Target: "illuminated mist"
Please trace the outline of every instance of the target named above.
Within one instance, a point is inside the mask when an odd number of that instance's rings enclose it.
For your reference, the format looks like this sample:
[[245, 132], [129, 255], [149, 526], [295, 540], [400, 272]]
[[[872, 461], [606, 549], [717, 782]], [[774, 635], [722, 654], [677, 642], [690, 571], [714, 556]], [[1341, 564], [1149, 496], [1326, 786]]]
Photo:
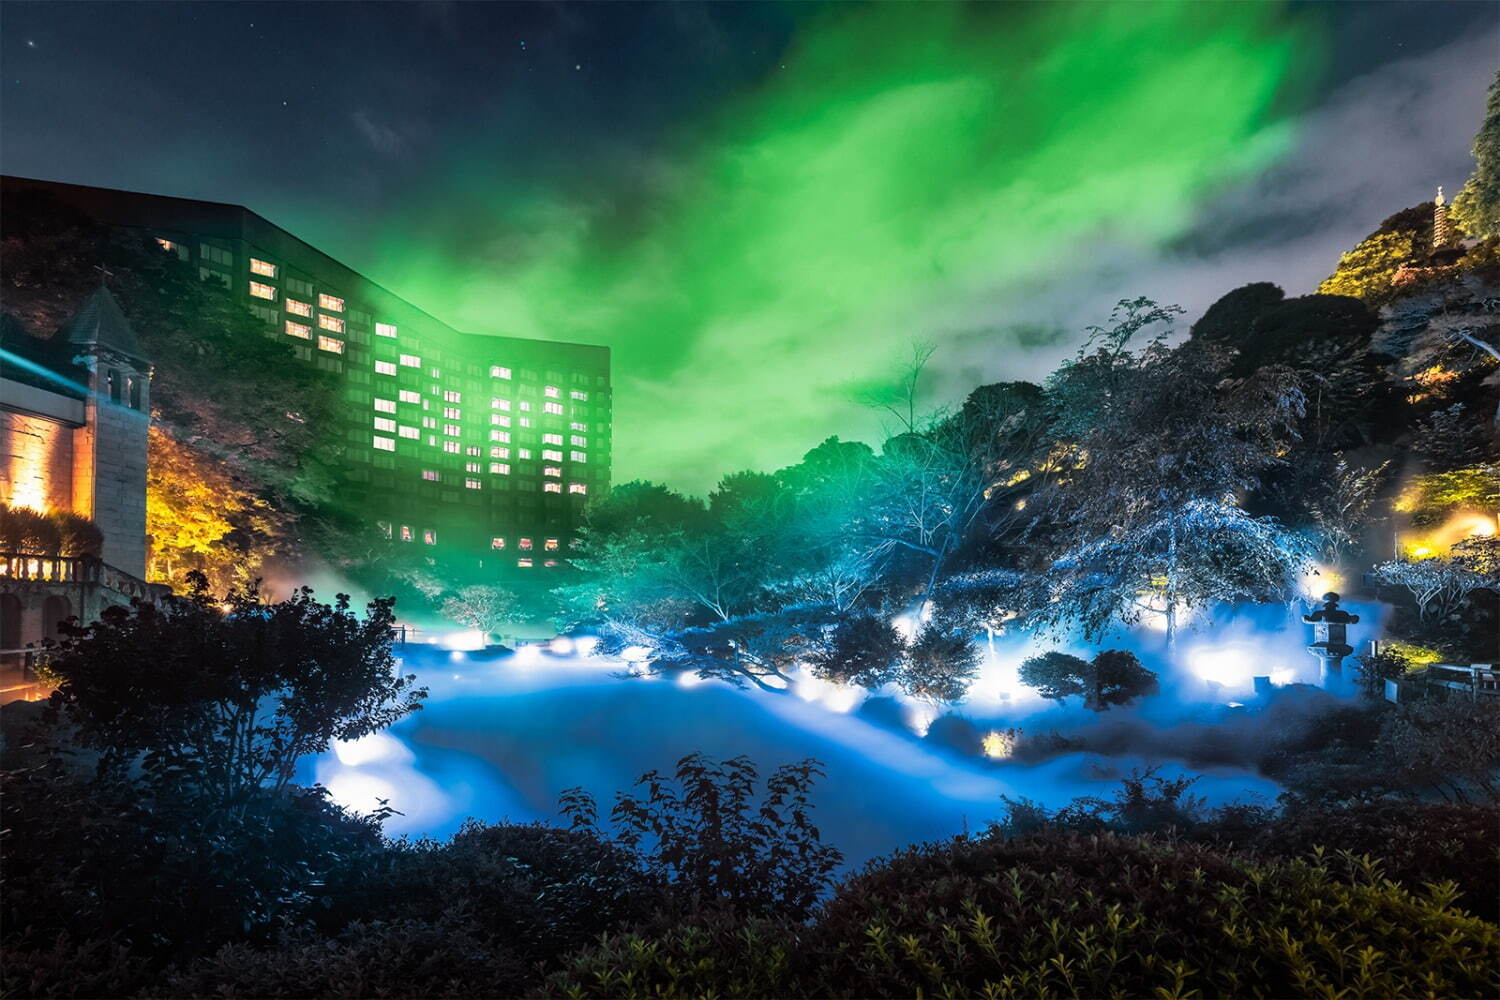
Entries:
[[[507, 180], [506, 162], [522, 152], [484, 148], [478, 136], [433, 173], [433, 185], [388, 220], [372, 256], [397, 291], [471, 331], [601, 342], [615, 349], [617, 481], [647, 476], [699, 491], [733, 468], [783, 466], [830, 433], [869, 437], [876, 419], [856, 401], [862, 390], [880, 382], [913, 339], [964, 343], [977, 358], [941, 395], [958, 396], [982, 379], [1039, 377], [1072, 345], [1053, 330], [1018, 329], [1006, 312], [1082, 250], [1157, 250], [1188, 229], [1200, 200], [1276, 160], [1292, 139], [1282, 117], [1307, 77], [1308, 31], [1275, 6], [1249, 3], [1018, 5], [885, 4], [824, 10], [798, 32], [773, 76], [686, 128], [641, 163], [632, 153], [590, 168], [624, 178], [608, 196]], [[479, 231], [508, 234], [475, 246]], [[1021, 361], [1017, 336], [1032, 350]]]

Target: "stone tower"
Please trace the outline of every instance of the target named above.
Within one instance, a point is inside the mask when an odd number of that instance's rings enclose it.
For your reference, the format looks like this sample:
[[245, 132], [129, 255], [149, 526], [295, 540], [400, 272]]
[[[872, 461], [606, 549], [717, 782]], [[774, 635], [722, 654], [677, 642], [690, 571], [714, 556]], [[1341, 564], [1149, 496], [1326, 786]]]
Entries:
[[1434, 210], [1432, 244], [1432, 250], [1437, 251], [1448, 247], [1452, 241], [1452, 229], [1442, 188], [1439, 187], [1433, 203]]
[[151, 367], [113, 295], [101, 284], [59, 332], [58, 338], [65, 341], [75, 362], [89, 371], [84, 424], [75, 434], [73, 473], [73, 510], [92, 518], [103, 532], [103, 561], [141, 579], [146, 575], [146, 481]]

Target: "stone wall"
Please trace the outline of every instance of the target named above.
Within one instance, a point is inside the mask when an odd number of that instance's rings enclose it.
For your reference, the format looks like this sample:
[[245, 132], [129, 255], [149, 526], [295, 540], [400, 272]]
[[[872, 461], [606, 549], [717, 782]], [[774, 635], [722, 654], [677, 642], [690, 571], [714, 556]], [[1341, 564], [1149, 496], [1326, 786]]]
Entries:
[[77, 509], [74, 491], [75, 432], [84, 423], [84, 405], [81, 401], [7, 379], [0, 380], [0, 457], [0, 502], [44, 511]]

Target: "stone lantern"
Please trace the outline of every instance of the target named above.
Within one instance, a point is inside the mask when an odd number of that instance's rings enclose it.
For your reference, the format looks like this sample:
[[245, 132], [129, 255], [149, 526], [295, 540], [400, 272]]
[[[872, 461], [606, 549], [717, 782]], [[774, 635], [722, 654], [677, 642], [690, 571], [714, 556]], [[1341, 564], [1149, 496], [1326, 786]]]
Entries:
[[1324, 606], [1302, 617], [1304, 622], [1314, 627], [1314, 642], [1307, 647], [1308, 651], [1320, 660], [1320, 685], [1326, 689], [1333, 690], [1344, 687], [1342, 668], [1344, 658], [1354, 651], [1347, 641], [1347, 625], [1358, 623], [1360, 617], [1349, 613], [1338, 606], [1339, 594], [1334, 591], [1323, 595]]

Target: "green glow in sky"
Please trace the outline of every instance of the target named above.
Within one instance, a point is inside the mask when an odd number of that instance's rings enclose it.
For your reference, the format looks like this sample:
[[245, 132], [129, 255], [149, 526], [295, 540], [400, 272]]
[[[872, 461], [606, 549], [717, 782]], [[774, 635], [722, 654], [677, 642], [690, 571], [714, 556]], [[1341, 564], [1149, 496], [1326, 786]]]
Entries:
[[[875, 438], [876, 419], [853, 400], [853, 388], [881, 379], [914, 339], [938, 341], [956, 332], [1004, 326], [1007, 300], [1029, 281], [1067, 271], [1072, 256], [1096, 245], [1156, 248], [1184, 232], [1199, 201], [1227, 182], [1265, 167], [1285, 149], [1290, 136], [1272, 121], [1271, 106], [1305, 75], [1305, 35], [1277, 8], [1244, 3], [1089, 4], [1000, 7], [892, 3], [827, 11], [800, 30], [780, 70], [703, 121], [686, 123], [652, 155], [631, 151], [592, 168], [632, 177], [612, 200], [578, 193], [577, 185], [510, 182], [503, 164], [465, 154], [435, 171], [433, 189], [390, 227], [375, 269], [400, 293], [467, 330], [604, 343], [614, 348], [616, 481], [643, 476], [699, 491], [733, 468], [784, 466], [829, 433]], [[458, 210], [466, 231], [499, 233], [492, 241], [445, 251], [441, 240], [412, 241], [420, 213]], [[995, 353], [978, 365], [987, 378], [1004, 378], [1014, 340], [996, 337]]]

